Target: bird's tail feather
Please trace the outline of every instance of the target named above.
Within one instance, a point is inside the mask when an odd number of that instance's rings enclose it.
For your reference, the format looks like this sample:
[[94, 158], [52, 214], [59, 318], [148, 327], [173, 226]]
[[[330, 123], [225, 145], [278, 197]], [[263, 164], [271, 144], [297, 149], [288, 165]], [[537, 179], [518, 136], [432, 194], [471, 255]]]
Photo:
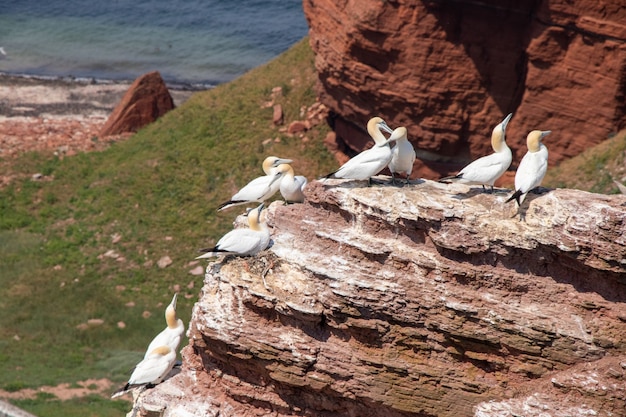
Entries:
[[129, 383], [128, 382], [125, 386], [119, 389], [112, 394], [111, 399], [113, 399], [121, 396], [125, 394], [130, 391], [131, 387]]
[[513, 200], [515, 200], [517, 203], [519, 207], [520, 204], [520, 197], [523, 193], [521, 190], [517, 190], [504, 202], [507, 203]]
[[438, 180], [438, 182], [443, 182], [441, 183], [449, 182], [453, 180], [462, 178], [462, 175], [460, 174], [456, 174], [458, 175], [444, 177]]

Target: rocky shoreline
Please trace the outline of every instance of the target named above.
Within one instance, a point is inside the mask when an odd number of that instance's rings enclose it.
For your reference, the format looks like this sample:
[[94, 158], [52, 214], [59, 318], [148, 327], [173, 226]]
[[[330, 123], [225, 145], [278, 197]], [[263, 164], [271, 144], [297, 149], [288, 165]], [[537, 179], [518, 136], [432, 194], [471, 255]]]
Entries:
[[[99, 138], [98, 133], [115, 107], [131, 84], [131, 81], [106, 81], [67, 79], [51, 79], [0, 74], [0, 158], [5, 159], [14, 157], [29, 151], [52, 151], [61, 156], [74, 154], [78, 152], [98, 150], [105, 148], [111, 141], [120, 140], [119, 136], [115, 137]], [[183, 103], [195, 91], [169, 88], [176, 106]]]

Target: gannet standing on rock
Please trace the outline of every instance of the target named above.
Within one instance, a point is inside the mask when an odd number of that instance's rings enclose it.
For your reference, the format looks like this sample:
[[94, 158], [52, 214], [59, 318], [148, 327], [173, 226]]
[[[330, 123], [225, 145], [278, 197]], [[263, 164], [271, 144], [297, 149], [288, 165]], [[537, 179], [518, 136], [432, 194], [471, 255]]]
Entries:
[[[395, 174], [406, 174], [406, 182], [408, 185], [414, 162], [416, 158], [416, 154], [412, 145], [408, 140], [406, 127], [399, 127], [393, 130], [394, 132], [398, 131], [399, 138], [395, 140], [396, 144], [392, 150], [392, 158], [388, 166], [392, 176], [392, 183], [395, 183]], [[395, 136], [392, 132], [392, 137]]]
[[389, 145], [391, 138], [386, 139], [381, 130], [391, 133], [393, 132], [381, 117], [375, 117], [370, 119], [367, 125], [368, 132], [375, 142], [373, 147], [363, 151], [348, 161], [337, 170], [323, 177], [324, 178], [335, 178], [361, 180], [366, 180], [370, 181], [372, 176], [377, 174], [388, 165], [392, 157], [391, 149]]
[[300, 203], [304, 201], [304, 196], [303, 191], [308, 181], [304, 176], [295, 176], [295, 173], [290, 164], [281, 164], [276, 169], [276, 176], [280, 173], [282, 177], [280, 180], [280, 192], [286, 203]]
[[523, 158], [516, 172], [515, 179], [515, 192], [506, 202], [515, 199], [519, 207], [524, 200], [528, 192], [540, 185], [547, 171], [548, 159], [548, 151], [546, 147], [542, 142], [543, 138], [552, 132], [546, 131], [532, 130], [527, 137], [527, 145], [528, 151]]
[[[252, 256], [266, 249], [270, 242], [270, 233], [265, 223], [260, 221], [261, 213], [264, 207], [263, 203], [248, 213], [248, 220], [249, 228], [243, 228], [235, 229], [229, 232], [220, 239], [215, 246], [211, 248], [201, 249], [200, 252], [206, 252], [202, 255], [195, 258], [198, 259], [209, 258], [224, 255]], [[275, 182], [280, 184], [280, 180]]]
[[184, 324], [181, 319], [177, 318], [176, 308], [177, 302], [177, 293], [173, 296], [172, 300], [165, 310], [166, 328], [157, 335], [148, 346], [144, 357], [146, 357], [155, 349], [160, 346], [167, 345], [176, 353], [180, 341], [184, 332]]
[[483, 186], [490, 185], [492, 193], [495, 181], [502, 176], [509, 167], [512, 161], [512, 153], [505, 140], [505, 133], [507, 125], [513, 114], [509, 114], [506, 118], [493, 129], [491, 137], [491, 143], [494, 153], [480, 158], [472, 162], [461, 170], [457, 175], [441, 178], [440, 182], [452, 181]]
[[280, 185], [280, 181], [274, 181], [276, 169], [279, 165], [293, 162], [292, 160], [280, 158], [274, 156], [270, 156], [265, 159], [262, 165], [265, 176], [255, 178], [242, 188], [227, 201], [223, 203], [218, 207], [218, 212], [234, 206], [254, 202], [263, 202], [273, 196], [279, 189]]
[[177, 294], [175, 294], [171, 302], [165, 310], [165, 315], [167, 327], [154, 338], [149, 345], [142, 361], [137, 364], [126, 385], [114, 393], [111, 398], [116, 398], [132, 390], [140, 388], [146, 388], [159, 383], [164, 379], [174, 366], [176, 361], [177, 351], [184, 329], [184, 324], [176, 315], [176, 308]]

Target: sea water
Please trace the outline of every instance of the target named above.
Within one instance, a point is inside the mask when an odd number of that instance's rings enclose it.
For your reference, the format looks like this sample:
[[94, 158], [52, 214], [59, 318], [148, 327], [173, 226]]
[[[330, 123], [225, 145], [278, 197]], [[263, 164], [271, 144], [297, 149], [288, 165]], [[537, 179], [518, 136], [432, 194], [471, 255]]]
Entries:
[[0, 53], [0, 72], [38, 76], [87, 78], [111, 80], [131, 80], [146, 72], [158, 70], [167, 82], [201, 86], [208, 86], [232, 80], [250, 69], [270, 60], [304, 37], [308, 30], [300, 0], [0, 0], [0, 44], [5, 54]]

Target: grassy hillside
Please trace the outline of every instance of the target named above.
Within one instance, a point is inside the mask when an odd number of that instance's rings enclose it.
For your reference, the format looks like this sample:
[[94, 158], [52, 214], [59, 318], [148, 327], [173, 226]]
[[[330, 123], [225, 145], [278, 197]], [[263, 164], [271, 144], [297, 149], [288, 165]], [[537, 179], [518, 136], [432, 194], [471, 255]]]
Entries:
[[[163, 312], [177, 285], [182, 289], [178, 304], [180, 317], [187, 323], [203, 277], [188, 274], [197, 249], [211, 244], [232, 227], [232, 221], [244, 208], [236, 208], [217, 214], [216, 206], [249, 180], [262, 174], [260, 164], [267, 155], [277, 155], [294, 159], [296, 173], [312, 178], [337, 166], [322, 144], [325, 126], [307, 134], [309, 141], [283, 134], [272, 125], [272, 108], [265, 106], [274, 87], [282, 86], [283, 96], [275, 101], [283, 105], [286, 122], [300, 118], [300, 108], [315, 103], [313, 56], [305, 40], [275, 60], [211, 91], [194, 94], [186, 103], [126, 141], [115, 144], [106, 151], [83, 154], [61, 160], [49, 154], [27, 154], [14, 161], [10, 169], [27, 178], [36, 171], [54, 179], [50, 181], [21, 180], [0, 191], [0, 292], [0, 388], [9, 390], [105, 377], [122, 384], [152, 337], [164, 327]], [[15, 402], [23, 408], [46, 415], [68, 415], [69, 409], [76, 409], [76, 415], [119, 415], [120, 406], [115, 402], [79, 400], [64, 403], [45, 395], [41, 399]], [[167, 254], [174, 263], [162, 270], [155, 263]], [[102, 319], [104, 324], [83, 328], [89, 319]], [[119, 328], [117, 322], [125, 322], [126, 328]]]
[[574, 158], [563, 162], [557, 167], [549, 168], [543, 183], [546, 187], [561, 188], [571, 188], [606, 194], [620, 193], [613, 180], [626, 183], [626, 131], [622, 131], [611, 138], [587, 150]]

